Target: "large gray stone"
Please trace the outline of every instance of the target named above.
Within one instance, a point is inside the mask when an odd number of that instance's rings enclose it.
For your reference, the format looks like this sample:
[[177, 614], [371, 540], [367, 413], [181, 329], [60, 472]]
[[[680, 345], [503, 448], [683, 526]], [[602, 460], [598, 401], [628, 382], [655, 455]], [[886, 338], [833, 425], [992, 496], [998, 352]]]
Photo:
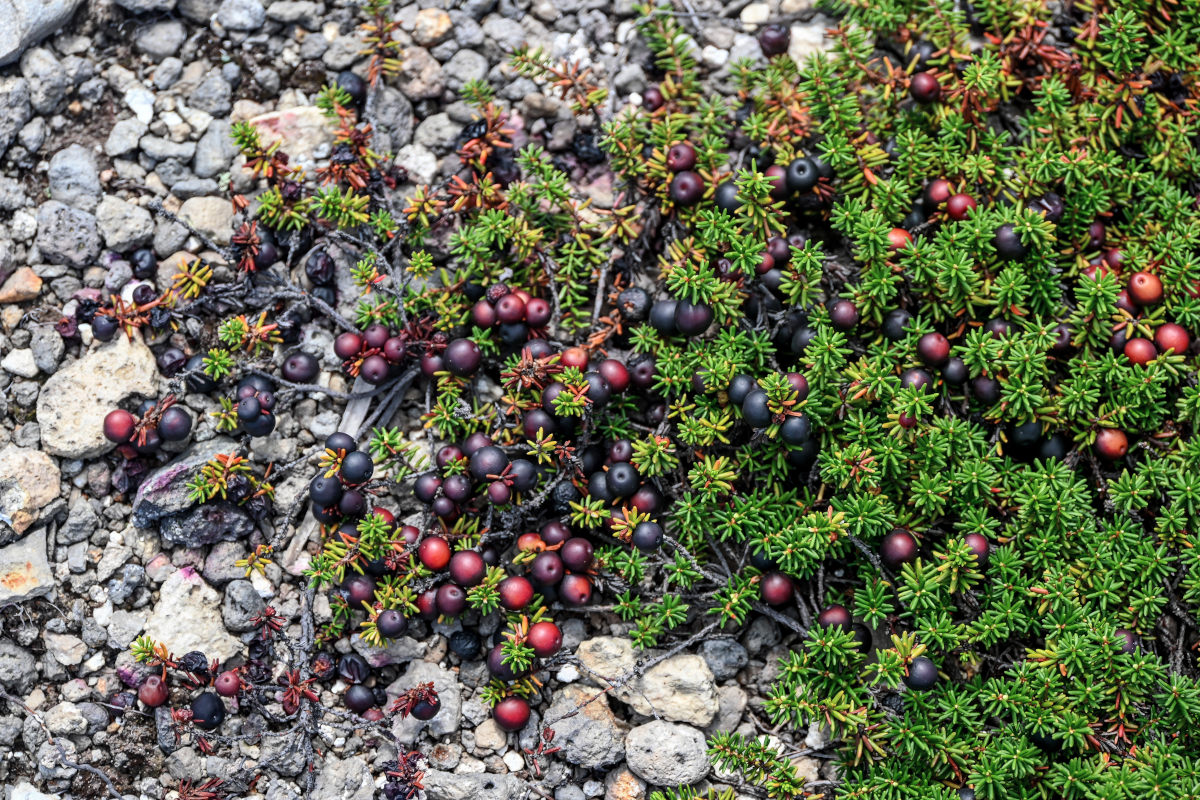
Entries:
[[260, 29], [266, 20], [266, 12], [261, 2], [257, 0], [223, 0], [218, 8], [216, 15], [217, 21], [227, 29], [241, 31], [250, 31]]
[[220, 595], [201, 578], [193, 567], [185, 567], [169, 575], [160, 588], [160, 596], [145, 626], [145, 633], [156, 641], [165, 643], [173, 652], [180, 653], [198, 650], [213, 658], [223, 661], [243, 652], [242, 643], [227, 632], [222, 620]]
[[117, 5], [134, 14], [140, 14], [162, 12], [168, 12], [174, 10], [176, 4], [176, 0], [113, 0]]
[[74, 144], [55, 153], [50, 159], [48, 177], [51, 198], [82, 210], [90, 212], [94, 211], [99, 201], [102, 192], [99, 177], [99, 172], [95, 156], [90, 149]]
[[41, 40], [67, 22], [79, 4], [81, 0], [0, 0], [0, 66], [13, 62], [27, 49]]
[[149, 212], [144, 208], [111, 195], [105, 195], [96, 210], [97, 225], [107, 247], [112, 251], [127, 252], [144, 246], [152, 240], [154, 232], [154, 222]]
[[235, 633], [244, 633], [254, 629], [252, 619], [263, 611], [267, 605], [249, 580], [236, 580], [227, 585], [224, 591], [224, 600], [222, 608], [222, 616], [227, 629]]
[[31, 93], [31, 105], [36, 113], [46, 115], [51, 114], [71, 86], [70, 76], [52, 52], [45, 48], [32, 48], [21, 57], [20, 65], [22, 74], [29, 82]]
[[155, 357], [136, 332], [132, 340], [120, 332], [113, 340], [94, 349], [78, 360], [59, 370], [44, 384], [38, 397], [36, 414], [44, 451], [53, 455], [76, 459], [93, 458], [111, 449], [114, 445], [103, 436], [103, 418], [130, 396], [154, 397], [157, 393]]
[[445, 736], [458, 730], [462, 708], [462, 688], [456, 673], [425, 661], [412, 661], [404, 674], [386, 688], [389, 700], [394, 699], [404, 692], [420, 684], [433, 683], [441, 704], [438, 714], [428, 721], [422, 721], [410, 716], [406, 718], [396, 717], [392, 730], [398, 741], [406, 744], [414, 742], [422, 730], [427, 726], [434, 737]]
[[[0, 115], [0, 156], [4, 153], [30, 119], [32, 115], [30, 87], [27, 80], [20, 77], [0, 78], [0, 108], [4, 108], [4, 113]], [[4, 48], [4, 29], [5, 21], [0, 14], [0, 53]], [[0, 0], [0, 12], [4, 6], [4, 0]]]
[[60, 471], [54, 460], [44, 453], [37, 450], [9, 445], [0, 450], [0, 544], [7, 544], [23, 534], [37, 522], [39, 511], [59, 495], [60, 487]]
[[36, 681], [38, 676], [35, 657], [27, 650], [8, 639], [0, 639], [0, 686], [14, 692], [18, 695], [23, 695], [30, 690]]
[[589, 769], [596, 769], [613, 765], [624, 757], [625, 730], [614, 716], [604, 695], [597, 696], [598, 690], [569, 684], [557, 692], [551, 705], [545, 712], [545, 725], [555, 731], [554, 745], [562, 748], [561, 754], [566, 761]]
[[[685, 722], [701, 727], [708, 725], [717, 714], [718, 702], [713, 674], [703, 659], [695, 654], [680, 654], [660, 663], [613, 691], [615, 696], [632, 707], [634, 711], [645, 716], [660, 716], [671, 721]], [[594, 685], [605, 686], [633, 668], [638, 660], [628, 639], [617, 637], [598, 637], [582, 642], [576, 651], [584, 670], [584, 678]]]
[[520, 796], [522, 782], [517, 776], [510, 774], [501, 774], [473, 773], [459, 774], [434, 770], [427, 770], [422, 781], [427, 800], [514, 800]]
[[369, 765], [359, 757], [340, 759], [331, 754], [326, 757], [315, 783], [313, 797], [325, 800], [372, 800], [375, 794], [374, 779]]
[[229, 170], [235, 158], [238, 154], [238, 150], [232, 139], [230, 122], [222, 119], [213, 121], [197, 143], [193, 163], [193, 170], [198, 177], [211, 178]]
[[101, 250], [101, 239], [95, 216], [87, 212], [55, 200], [44, 202], [38, 209], [36, 244], [44, 259], [51, 264], [63, 264], [77, 268], [87, 267], [95, 261]]
[[672, 787], [696, 783], [707, 775], [709, 768], [706, 743], [703, 733], [691, 727], [656, 720], [631, 730], [626, 740], [626, 760], [631, 771], [651, 784]]
[[54, 589], [55, 581], [47, 557], [46, 529], [43, 527], [19, 540], [0, 549], [0, 605], [19, 602], [35, 597], [47, 595]]
[[220, 436], [201, 443], [196, 443], [174, 460], [150, 473], [139, 486], [133, 502], [132, 521], [137, 528], [149, 528], [165, 517], [178, 514], [193, 507], [193, 501], [189, 498], [186, 483], [200, 471], [204, 465], [218, 454], [236, 452], [237, 443], [228, 437]]

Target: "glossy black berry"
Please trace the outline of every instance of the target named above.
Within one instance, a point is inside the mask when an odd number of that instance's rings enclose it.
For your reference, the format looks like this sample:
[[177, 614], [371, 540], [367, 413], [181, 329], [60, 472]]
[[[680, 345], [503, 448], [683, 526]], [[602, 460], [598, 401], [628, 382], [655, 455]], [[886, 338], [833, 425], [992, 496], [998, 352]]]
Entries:
[[738, 189], [733, 180], [727, 180], [717, 186], [714, 195], [714, 201], [718, 208], [728, 213], [732, 214], [742, 205], [738, 197]]
[[764, 27], [758, 34], [757, 39], [764, 55], [770, 57], [787, 53], [790, 43], [790, 30], [783, 24], [771, 24]]
[[907, 311], [903, 309], [894, 309], [885, 315], [881, 328], [883, 334], [889, 341], [898, 341], [904, 338], [905, 334], [905, 330], [912, 319], [912, 315]]
[[296, 351], [289, 355], [285, 360], [281, 368], [281, 373], [284, 379], [298, 383], [310, 383], [318, 376], [320, 369], [318, 360], [311, 354], [301, 351]]
[[651, 301], [647, 292], [639, 287], [631, 287], [624, 290], [618, 295], [617, 306], [625, 320], [635, 323], [645, 320], [650, 308]]
[[804, 444], [809, 438], [811, 431], [811, 426], [807, 416], [801, 415], [788, 415], [780, 427], [779, 434], [781, 439], [788, 444], [796, 446]]
[[656, 301], [649, 310], [649, 324], [662, 335], [674, 335], [677, 331], [675, 321], [677, 301], [672, 299]]
[[703, 304], [692, 303], [686, 300], [681, 300], [676, 303], [674, 318], [675, 326], [680, 333], [686, 336], [697, 336], [703, 333], [712, 323], [714, 319], [714, 313], [711, 307]]
[[408, 625], [407, 619], [400, 611], [393, 609], [387, 609], [380, 612], [376, 620], [376, 626], [381, 636], [391, 639], [399, 638], [407, 631]]
[[936, 666], [929, 658], [922, 656], [917, 656], [909, 663], [908, 674], [904, 681], [909, 688], [918, 691], [925, 691], [934, 687], [938, 681], [938, 671]]
[[785, 177], [788, 188], [793, 192], [809, 192], [816, 186], [820, 176], [816, 166], [810, 158], [800, 157], [790, 162], [786, 169]]
[[336, 453], [340, 451], [352, 452], [357, 449], [357, 444], [354, 438], [348, 434], [341, 432], [336, 432], [328, 436], [324, 444], [325, 448]]
[[613, 465], [606, 474], [606, 482], [609, 493], [615, 498], [625, 498], [634, 494], [637, 490], [641, 480], [638, 470], [628, 463], [619, 463]]
[[829, 309], [830, 320], [832, 325], [836, 330], [846, 332], [853, 330], [859, 322], [859, 313], [855, 304], [848, 300], [843, 299], [835, 302]]
[[193, 723], [202, 730], [209, 731], [217, 729], [224, 720], [226, 712], [223, 702], [217, 694], [210, 692], [204, 692], [196, 697], [191, 704], [191, 709], [193, 716]]
[[192, 417], [185, 411], [174, 405], [169, 407], [163, 412], [157, 427], [160, 435], [165, 441], [180, 441], [187, 438], [191, 431], [193, 423]]
[[374, 466], [372, 459], [366, 452], [355, 450], [344, 457], [339, 473], [342, 480], [349, 484], [362, 484], [369, 480], [373, 474]]
[[489, 480], [488, 475], [500, 475], [509, 464], [509, 460], [504, 451], [493, 445], [488, 445], [480, 448], [471, 454], [469, 461], [469, 472], [476, 481]]
[[665, 535], [661, 526], [657, 522], [646, 521], [635, 526], [631, 536], [631, 544], [642, 552], [653, 552], [661, 546]]
[[356, 105], [360, 106], [365, 102], [367, 95], [367, 85], [365, 81], [355, 73], [348, 71], [343, 71], [337, 74], [337, 85], [348, 94]]
[[1022, 258], [1026, 255], [1027, 249], [1013, 225], [1008, 222], [999, 226], [995, 231], [992, 242], [999, 256], [1008, 260], [1014, 260]]
[[751, 427], [762, 428], [770, 424], [772, 416], [768, 406], [768, 398], [766, 392], [760, 388], [756, 388], [748, 393], [742, 405], [743, 418]]
[[334, 506], [340, 501], [343, 491], [341, 483], [334, 477], [326, 477], [322, 474], [314, 478], [310, 483], [310, 496], [314, 504], [322, 506]]

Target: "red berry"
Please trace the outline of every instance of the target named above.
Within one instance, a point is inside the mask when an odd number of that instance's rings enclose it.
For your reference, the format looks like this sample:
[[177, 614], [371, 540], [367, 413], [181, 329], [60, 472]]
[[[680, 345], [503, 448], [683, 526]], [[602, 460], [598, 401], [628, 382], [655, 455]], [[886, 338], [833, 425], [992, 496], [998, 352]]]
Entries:
[[423, 564], [432, 571], [440, 571], [447, 568], [451, 558], [451, 549], [446, 540], [439, 536], [433, 535], [424, 539], [418, 547], [418, 556]]
[[1190, 346], [1190, 336], [1184, 328], [1174, 323], [1164, 323], [1155, 331], [1154, 340], [1159, 349], [1163, 351], [1173, 350], [1177, 354], [1184, 354]]
[[563, 578], [558, 588], [560, 598], [566, 605], [576, 607], [583, 606], [590, 602], [592, 593], [592, 586], [590, 581], [586, 576], [575, 574], [567, 574]]
[[334, 346], [334, 352], [341, 360], [349, 360], [359, 353], [363, 344], [363, 339], [359, 334], [351, 332], [344, 332], [335, 339]]
[[922, 336], [917, 342], [917, 352], [922, 361], [931, 366], [940, 367], [948, 361], [950, 353], [950, 343], [942, 333], [932, 332]]
[[964, 541], [974, 554], [980, 567], [986, 567], [989, 556], [989, 544], [987, 539], [982, 534], [974, 533], [969, 533], [964, 537]]
[[495, 309], [492, 304], [488, 303], [486, 299], [481, 299], [476, 302], [471, 311], [472, 321], [475, 325], [481, 328], [490, 328], [497, 322], [497, 314]]
[[771, 24], [764, 27], [758, 34], [757, 39], [764, 55], [770, 57], [786, 53], [790, 45], [790, 29], [783, 24]]
[[704, 182], [697, 173], [690, 171], [683, 171], [676, 174], [670, 185], [669, 194], [672, 201], [681, 206], [689, 206], [695, 204], [701, 199], [704, 189]]
[[497, 724], [506, 731], [513, 732], [521, 730], [528, 723], [531, 714], [530, 707], [527, 701], [519, 697], [508, 697], [497, 704], [493, 710], [493, 716]]
[[560, 364], [565, 367], [576, 367], [582, 369], [586, 367], [589, 359], [589, 355], [586, 349], [579, 347], [570, 347], [563, 350], [560, 356]]
[[526, 307], [525, 302], [520, 296], [514, 293], [510, 293], [500, 298], [495, 305], [495, 313], [499, 322], [507, 324], [517, 323], [524, 320]]
[[552, 315], [552, 311], [550, 303], [541, 298], [532, 298], [525, 303], [525, 321], [532, 328], [541, 328], [548, 324]]
[[511, 576], [500, 582], [498, 586], [499, 598], [502, 607], [510, 611], [519, 611], [527, 607], [533, 599], [534, 591], [532, 583], [526, 578], [522, 576]]
[[1124, 348], [1124, 354], [1132, 363], [1140, 365], [1145, 365], [1154, 360], [1157, 356], [1157, 349], [1154, 344], [1150, 340], [1139, 337], [1135, 337], [1127, 341]]
[[839, 604], [832, 604], [821, 611], [817, 617], [817, 623], [827, 627], [835, 627], [847, 630], [851, 626], [852, 620], [850, 612], [843, 606]]
[[228, 670], [218, 675], [214, 682], [214, 687], [217, 693], [225, 697], [232, 697], [237, 694], [241, 686], [241, 680], [236, 671], [232, 670]]
[[613, 392], [621, 393], [628, 389], [631, 378], [628, 370], [622, 362], [612, 358], [602, 361], [598, 366], [598, 372], [608, 383]]
[[138, 699], [146, 705], [152, 708], [163, 705], [167, 701], [169, 693], [165, 682], [158, 674], [150, 674], [138, 689]]
[[554, 622], [542, 621], [534, 624], [530, 627], [526, 637], [526, 642], [538, 657], [548, 658], [554, 655], [560, 650], [563, 641], [562, 632]]
[[885, 536], [881, 545], [881, 556], [883, 560], [891, 569], [898, 569], [902, 564], [914, 561], [918, 553], [918, 545], [913, 536], [906, 531], [897, 529]]
[[902, 228], [897, 227], [890, 230], [888, 234], [888, 246], [890, 251], [896, 251], [907, 247], [912, 241], [912, 236], [908, 231]]
[[693, 169], [696, 164], [697, 158], [695, 149], [690, 143], [682, 142], [674, 145], [667, 151], [666, 161], [667, 167], [674, 172], [679, 172]]
[[789, 190], [786, 179], [786, 169], [781, 165], [776, 164], [766, 168], [763, 172], [768, 182], [771, 186], [770, 193], [771, 198], [778, 200], [784, 199], [789, 195]]
[[478, 585], [483, 579], [486, 572], [486, 566], [480, 554], [473, 550], [464, 550], [453, 554], [449, 562], [450, 578], [462, 587], [472, 587]]
[[120, 409], [108, 412], [103, 423], [103, 431], [106, 438], [115, 443], [123, 443], [129, 441], [132, 437], [137, 420], [130, 412]]
[[663, 106], [665, 99], [661, 92], [657, 87], [651, 86], [646, 89], [642, 95], [643, 102], [642, 103], [643, 107], [652, 112]]
[[950, 183], [944, 179], [935, 179], [926, 186], [924, 192], [924, 198], [927, 205], [931, 206], [930, 211], [935, 207], [947, 202], [953, 192]]
[[1157, 276], [1144, 271], [1136, 273], [1129, 278], [1128, 290], [1132, 299], [1141, 306], [1150, 306], [1161, 302], [1163, 298], [1163, 287], [1161, 281]]
[[792, 599], [793, 591], [793, 582], [788, 576], [776, 571], [764, 573], [760, 582], [760, 591], [763, 601], [774, 606], [781, 606], [786, 604]]
[[439, 614], [449, 617], [454, 617], [460, 614], [466, 609], [467, 603], [466, 593], [461, 587], [453, 583], [447, 583], [438, 588], [436, 598], [436, 606]]
[[976, 201], [968, 195], [960, 193], [951, 196], [947, 201], [947, 213], [953, 220], [960, 221], [966, 219], [970, 212], [977, 207]]
[[914, 100], [921, 104], [927, 104], [937, 101], [941, 96], [941, 86], [935, 76], [928, 72], [919, 72], [913, 76], [910, 82], [910, 93]]
[[1114, 461], [1123, 457], [1128, 452], [1128, 439], [1123, 431], [1112, 428], [1105, 428], [1098, 431], [1095, 443], [1098, 454], [1103, 458], [1110, 461]]

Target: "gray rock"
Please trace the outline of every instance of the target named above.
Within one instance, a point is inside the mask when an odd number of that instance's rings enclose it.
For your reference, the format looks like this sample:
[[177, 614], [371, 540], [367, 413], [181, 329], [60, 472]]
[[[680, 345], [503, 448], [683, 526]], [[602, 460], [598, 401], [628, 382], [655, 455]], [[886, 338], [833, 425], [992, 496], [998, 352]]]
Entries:
[[[29, 84], [23, 77], [0, 78], [0, 107], [6, 111], [0, 115], [0, 156], [4, 153], [15, 139], [18, 133], [31, 118], [32, 113]], [[4, 17], [0, 13], [0, 54], [5, 50]]]
[[[0, 209], [7, 211], [14, 211], [25, 207], [30, 203], [23, 184], [11, 177], [0, 177]], [[0, 106], [3, 106], [3, 93], [0, 87]], [[0, 116], [0, 132], [4, 124], [3, 116]], [[0, 155], [2, 155], [4, 146], [0, 140]], [[4, 82], [0, 81], [1, 88]]]
[[141, 138], [146, 133], [148, 125], [135, 117], [118, 121], [112, 128], [105, 143], [105, 153], [111, 157], [120, 156], [137, 149]]
[[[32, 527], [38, 520], [40, 511], [59, 496], [60, 471], [56, 463], [47, 454], [34, 449], [23, 448], [11, 444], [0, 450], [0, 544], [7, 544], [14, 541]], [[0, 593], [4, 589], [0, 583]]]
[[0, 639], [0, 685], [22, 696], [30, 690], [37, 679], [36, 659], [30, 652], [8, 639]]
[[464, 48], [457, 51], [443, 66], [443, 70], [448, 88], [456, 92], [470, 80], [481, 80], [485, 78], [489, 67], [486, 57], [476, 51]]
[[442, 112], [428, 116], [417, 126], [414, 136], [415, 143], [428, 148], [438, 154], [444, 155], [453, 149], [455, 138], [461, 129], [461, 126], [452, 121], [447, 113]]
[[[229, 121], [225, 120], [214, 120], [197, 143], [192, 167], [196, 175], [202, 178], [211, 178], [229, 170], [238, 151], [231, 137]], [[409, 111], [411, 116], [411, 105]]]
[[140, 564], [130, 563], [124, 563], [120, 568], [120, 574], [107, 582], [106, 587], [110, 601], [117, 606], [121, 606], [127, 603], [141, 587], [146, 584], [146, 576], [145, 569]]
[[157, 161], [164, 161], [168, 159], [174, 159], [184, 162], [190, 161], [195, 153], [196, 143], [187, 141], [178, 143], [162, 137], [148, 135], [143, 137], [139, 143], [143, 153]]
[[139, 486], [132, 505], [132, 523], [139, 528], [149, 528], [162, 518], [193, 508], [185, 484], [201, 470], [203, 465], [220, 453], [235, 452], [238, 446], [233, 440], [222, 436], [203, 442], [194, 444], [174, 460], [150, 473]]
[[410, 100], [429, 99], [439, 97], [445, 88], [445, 77], [439, 64], [424, 47], [407, 47], [402, 54], [402, 66], [397, 76], [397, 85]]
[[39, 369], [30, 348], [17, 348], [10, 351], [0, 362], [0, 368], [5, 372], [25, 378], [34, 378], [38, 375]]
[[171, 193], [182, 200], [215, 194], [219, 191], [219, 184], [213, 178], [190, 178], [173, 183], [170, 188]]
[[432, 682], [440, 700], [442, 710], [429, 721], [418, 720], [413, 717], [401, 718], [397, 715], [392, 727], [392, 732], [400, 743], [413, 743], [426, 725], [434, 737], [444, 736], [457, 731], [462, 708], [462, 688], [456, 673], [426, 661], [412, 661], [404, 674], [387, 687], [387, 694], [391, 700], [419, 684]]
[[94, 215], [51, 199], [38, 207], [36, 245], [46, 261], [53, 264], [64, 264], [77, 268], [83, 268], [93, 263], [101, 251], [101, 240]]
[[350, 641], [351, 647], [367, 661], [369, 665], [376, 668], [393, 664], [404, 664], [423, 657], [427, 647], [425, 643], [408, 636], [402, 636], [397, 639], [387, 641], [387, 646], [382, 648], [376, 647], [369, 643], [356, 633], [351, 636]]
[[49, 594], [55, 588], [55, 580], [48, 561], [46, 542], [47, 536], [45, 528], [41, 528], [21, 539], [0, 549], [0, 604], [18, 603], [31, 598]]
[[98, 526], [100, 521], [90, 502], [82, 496], [70, 505], [66, 521], [57, 530], [57, 543], [62, 544], [71, 544], [88, 539]]
[[207, 25], [217, 10], [219, 0], [177, 0], [177, 11], [188, 20], [200, 24]]
[[699, 648], [699, 654], [705, 661], [717, 681], [723, 681], [731, 679], [743, 668], [748, 664], [749, 659], [746, 649], [736, 641], [729, 639], [710, 639], [703, 642]]
[[414, 118], [412, 104], [401, 92], [393, 88], [384, 86], [377, 102], [376, 115], [380, 132], [389, 136], [389, 147], [394, 150], [401, 148], [412, 141], [414, 129]]
[[22, 129], [18, 135], [18, 141], [24, 148], [32, 153], [40, 150], [45, 141], [48, 131], [48, 127], [44, 118], [36, 115]]
[[122, 288], [133, 279], [132, 265], [123, 259], [118, 259], [111, 263], [104, 278], [104, 287], [107, 292], [114, 293], [119, 293]]
[[[604, 695], [588, 703], [597, 694], [596, 690], [573, 685], [569, 685], [557, 692], [551, 705], [545, 713], [545, 723], [555, 731], [554, 745], [562, 748], [561, 755], [568, 762], [592, 770], [618, 763], [624, 755], [625, 731], [613, 714]], [[576, 709], [581, 709], [572, 716], [565, 716]]]
[[222, 621], [220, 596], [192, 567], [184, 567], [169, 575], [159, 588], [159, 599], [145, 625], [145, 633], [155, 640], [167, 643], [173, 652], [185, 653], [197, 649], [210, 657], [223, 661], [243, 651], [242, 643], [226, 631]]
[[219, 197], [195, 197], [184, 201], [178, 213], [179, 219], [215, 241], [219, 245], [229, 245], [232, 235], [232, 223], [233, 213], [231, 205], [227, 200]]
[[285, 24], [299, 24], [311, 30], [316, 30], [320, 22], [320, 8], [319, 4], [310, 0], [278, 0], [269, 5], [266, 10], [267, 18]]
[[315, 783], [313, 796], [330, 800], [372, 800], [375, 793], [374, 777], [368, 764], [359, 757], [340, 759], [331, 754], [326, 757]]
[[79, 5], [80, 0], [0, 0], [0, 66], [13, 62], [26, 50], [66, 23]]
[[69, 702], [61, 702], [50, 708], [44, 713], [43, 720], [52, 734], [59, 735], [75, 735], [84, 733], [87, 729], [87, 722], [77, 705]]
[[88, 148], [75, 144], [61, 150], [51, 157], [48, 175], [50, 195], [52, 199], [85, 211], [93, 211], [99, 202], [101, 191], [98, 168], [94, 154]]
[[146, 611], [127, 611], [118, 609], [113, 612], [107, 630], [108, 639], [107, 644], [117, 650], [124, 650], [134, 641], [144, 628], [146, 623]]
[[48, 326], [37, 326], [32, 330], [31, 348], [35, 364], [43, 373], [50, 374], [56, 372], [65, 352], [65, 344], [61, 336], [52, 328]]
[[29, 81], [31, 106], [39, 114], [51, 114], [70, 88], [72, 83], [71, 78], [51, 51], [45, 48], [38, 47], [29, 50], [20, 59], [21, 74]]
[[125, 252], [141, 248], [150, 242], [154, 233], [154, 222], [149, 212], [144, 208], [111, 195], [105, 195], [96, 210], [97, 225], [107, 247], [113, 251]]
[[485, 45], [485, 52], [492, 61], [498, 61], [505, 58], [524, 43], [529, 36], [520, 23], [497, 14], [491, 14], [482, 21], [483, 32], [488, 41]]
[[[632, 707], [637, 713], [647, 716], [661, 716], [672, 721], [686, 722], [702, 727], [710, 723], [718, 709], [715, 683], [712, 673], [702, 658], [693, 654], [680, 654], [660, 663], [615, 691], [615, 696]], [[636, 662], [631, 643], [626, 639], [614, 637], [598, 637], [581, 643], [576, 653], [585, 668], [584, 678], [593, 684], [602, 686], [629, 670]]]
[[155, 61], [161, 61], [178, 53], [187, 37], [187, 33], [182, 23], [177, 20], [164, 20], [156, 23], [139, 27], [133, 44], [137, 50], [149, 56]]
[[255, 629], [251, 619], [259, 614], [267, 606], [249, 580], [234, 580], [225, 587], [222, 617], [228, 630], [237, 633], [242, 633]]
[[266, 12], [262, 4], [256, 0], [223, 0], [217, 9], [216, 18], [221, 25], [230, 30], [241, 31], [253, 31], [262, 27], [266, 19]]
[[422, 781], [427, 800], [513, 800], [521, 795], [522, 782], [515, 775], [509, 774], [466, 773], [459, 774], [434, 770], [427, 770]]
[[183, 513], [166, 517], [161, 520], [159, 532], [165, 542], [194, 548], [220, 541], [229, 541], [245, 539], [253, 533], [256, 527], [253, 521], [241, 507], [221, 501], [202, 504]]
[[161, 61], [151, 75], [151, 81], [157, 89], [164, 90], [174, 85], [179, 79], [182, 73], [183, 63], [181, 59], [170, 56]]
[[222, 587], [231, 581], [244, 578], [245, 574], [244, 568], [236, 566], [236, 561], [246, 557], [248, 550], [245, 544], [235, 541], [217, 542], [211, 547], [203, 565], [202, 574], [206, 581], [215, 586]]
[[181, 250], [190, 233], [185, 226], [177, 222], [167, 220], [163, 218], [157, 218], [155, 224], [155, 232], [152, 247], [156, 255], [160, 258], [166, 258]]
[[188, 104], [191, 108], [202, 111], [214, 116], [223, 116], [229, 113], [232, 106], [232, 87], [217, 68], [209, 71], [201, 82], [188, 96]]
[[113, 0], [117, 5], [134, 14], [141, 14], [159, 12], [169, 12], [175, 9], [176, 0]]
[[780, 636], [777, 624], [765, 616], [759, 616], [751, 623], [742, 640], [743, 644], [750, 655], [755, 656], [779, 642]]
[[80, 459], [93, 458], [111, 449], [113, 445], [103, 436], [103, 417], [132, 394], [151, 398], [157, 394], [157, 371], [154, 356], [136, 333], [132, 340], [122, 334], [94, 349], [78, 360], [62, 368], [47, 381], [37, 399], [37, 420], [40, 425], [43, 448], [52, 455]]
[[705, 738], [701, 732], [692, 727], [656, 720], [631, 730], [626, 740], [626, 760], [631, 771], [651, 784], [673, 787], [692, 784], [700, 780], [708, 773], [709, 763]]

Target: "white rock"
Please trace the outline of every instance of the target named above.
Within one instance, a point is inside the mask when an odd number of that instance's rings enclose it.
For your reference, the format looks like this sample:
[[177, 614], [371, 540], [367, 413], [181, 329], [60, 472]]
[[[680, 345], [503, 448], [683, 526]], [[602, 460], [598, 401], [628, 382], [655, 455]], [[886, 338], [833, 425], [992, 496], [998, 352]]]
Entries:
[[13, 350], [0, 361], [0, 365], [6, 372], [26, 378], [35, 378], [39, 372], [34, 359], [32, 350], [28, 348], [20, 348]]
[[43, 448], [52, 455], [70, 458], [93, 458], [111, 449], [113, 445], [103, 435], [103, 420], [106, 414], [131, 395], [154, 397], [157, 393], [157, 370], [154, 356], [136, 332], [132, 341], [120, 331], [113, 340], [94, 349], [78, 360], [60, 369], [43, 386], [38, 398], [37, 413]]
[[39, 510], [59, 496], [60, 471], [55, 461], [45, 453], [32, 449], [9, 445], [0, 450], [0, 542], [7, 543], [26, 531], [36, 522]]
[[147, 125], [152, 121], [154, 113], [155, 94], [143, 86], [137, 85], [127, 90], [124, 95], [125, 103], [141, 122]]
[[770, 6], [764, 2], [752, 2], [743, 8], [739, 16], [746, 30], [753, 30], [758, 26], [762, 25], [767, 22], [770, 17]]
[[186, 567], [170, 575], [160, 587], [160, 597], [145, 627], [145, 633], [157, 642], [165, 643], [173, 652], [184, 653], [194, 650], [204, 652], [208, 658], [223, 661], [243, 651], [242, 643], [226, 631], [221, 614], [221, 596], [192, 568]]
[[49, 594], [55, 586], [54, 576], [48, 561], [46, 546], [46, 528], [42, 527], [13, 544], [0, 548], [0, 604], [17, 603], [30, 598]]

